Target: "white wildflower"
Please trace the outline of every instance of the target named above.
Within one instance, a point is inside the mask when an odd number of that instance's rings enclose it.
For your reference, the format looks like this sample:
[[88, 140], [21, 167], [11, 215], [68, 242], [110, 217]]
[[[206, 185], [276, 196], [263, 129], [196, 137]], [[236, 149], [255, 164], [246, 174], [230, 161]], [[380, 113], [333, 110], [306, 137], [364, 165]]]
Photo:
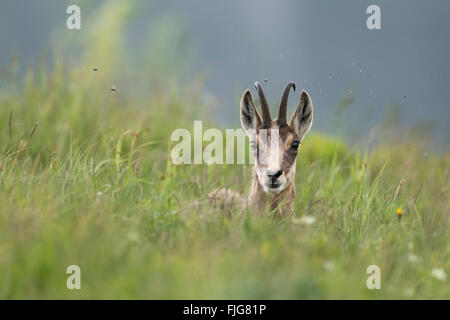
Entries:
[[333, 271], [335, 267], [335, 265], [333, 261], [325, 261], [324, 265], [324, 269], [329, 272]]
[[446, 272], [442, 269], [438, 268], [433, 268], [431, 274], [432, 276], [438, 280], [442, 281], [446, 281], [447, 277], [447, 276]]
[[303, 215], [303, 216], [299, 218], [295, 217], [292, 218], [292, 223], [297, 224], [299, 224], [309, 226], [315, 223], [316, 222], [316, 218], [313, 216]]
[[417, 255], [413, 254], [409, 254], [408, 256], [408, 260], [411, 262], [415, 263], [419, 262], [420, 258]]

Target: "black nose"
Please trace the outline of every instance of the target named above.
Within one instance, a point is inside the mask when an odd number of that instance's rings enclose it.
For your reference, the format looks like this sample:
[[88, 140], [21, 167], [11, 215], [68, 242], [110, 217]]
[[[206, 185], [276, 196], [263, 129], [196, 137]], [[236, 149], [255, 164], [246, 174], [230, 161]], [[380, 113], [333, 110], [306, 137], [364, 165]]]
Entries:
[[268, 175], [270, 178], [272, 182], [272, 183], [276, 181], [277, 178], [281, 176], [282, 172], [282, 170], [278, 170], [275, 174], [268, 174]]

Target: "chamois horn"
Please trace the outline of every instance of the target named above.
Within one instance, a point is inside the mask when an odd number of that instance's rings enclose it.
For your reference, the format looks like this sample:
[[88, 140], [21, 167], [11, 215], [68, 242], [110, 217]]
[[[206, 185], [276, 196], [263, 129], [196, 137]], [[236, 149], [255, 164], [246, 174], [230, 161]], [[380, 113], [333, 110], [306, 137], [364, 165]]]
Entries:
[[286, 116], [287, 109], [287, 105], [289, 93], [292, 87], [295, 92], [296, 88], [295, 83], [291, 81], [286, 86], [282, 95], [281, 101], [280, 104], [278, 118], [277, 122], [280, 127], [285, 126], [287, 125]]
[[264, 126], [266, 127], [270, 127], [271, 125], [271, 119], [269, 106], [262, 88], [260, 84], [256, 81], [255, 86], [255, 87], [258, 92], [259, 97], [261, 105], [262, 113], [262, 121]]

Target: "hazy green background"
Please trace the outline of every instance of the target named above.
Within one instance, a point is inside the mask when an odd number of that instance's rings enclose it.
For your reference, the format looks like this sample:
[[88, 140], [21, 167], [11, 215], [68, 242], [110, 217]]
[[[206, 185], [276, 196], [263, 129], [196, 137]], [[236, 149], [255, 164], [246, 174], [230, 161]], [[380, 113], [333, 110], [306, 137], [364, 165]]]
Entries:
[[[204, 99], [216, 106], [214, 114], [220, 125], [237, 125], [238, 98], [246, 87], [253, 88], [254, 81], [268, 79], [265, 89], [272, 103], [277, 103], [285, 82], [292, 80], [311, 93], [316, 110], [316, 120], [314, 129], [354, 137], [368, 132], [394, 110], [401, 125], [416, 126], [430, 133], [441, 146], [447, 147], [450, 135], [448, 127], [450, 92], [448, 85], [450, 81], [450, 43], [447, 38], [450, 27], [450, 4], [447, 0], [423, 1], [362, 1], [358, 0], [334, 1], [145, 1], [134, 1], [129, 15], [120, 19], [126, 31], [126, 45], [122, 48], [130, 63], [126, 68], [129, 73], [139, 73], [148, 58], [148, 50], [162, 34], [172, 33], [175, 38], [163, 48], [170, 63], [184, 63], [186, 68], [176, 71], [186, 82], [200, 74], [206, 75]], [[53, 48], [67, 41], [77, 42], [95, 29], [96, 10], [104, 5], [105, 1], [68, 1], [46, 0], [42, 1], [2, 0], [0, 6], [0, 67], [8, 67], [12, 54], [18, 54], [24, 62], [35, 64], [42, 52], [54, 54]], [[82, 11], [82, 31], [70, 31], [65, 28], [67, 4], [80, 4]], [[366, 8], [370, 3], [381, 6], [382, 30], [371, 31], [366, 28]], [[75, 45], [63, 55], [71, 59], [79, 59], [79, 48]], [[116, 36], [114, 27], [101, 31], [102, 41]], [[100, 57], [92, 57], [91, 65], [101, 65]], [[130, 82], [122, 74], [118, 74], [116, 82]], [[292, 99], [289, 105], [292, 111], [297, 102]], [[158, 61], [154, 61], [155, 65], [145, 70], [150, 74]]]
[[[435, 7], [408, 1], [382, 2], [383, 30], [371, 33], [365, 27], [365, 3], [352, 1], [345, 8], [317, 1], [280, 3], [196, 1], [181, 7], [173, 2], [113, 1], [82, 1], [82, 32], [65, 29], [66, 1], [1, 2], [0, 147], [0, 298], [11, 299], [85, 298], [92, 299], [113, 298], [326, 299], [435, 298], [450, 298], [449, 158], [447, 138], [448, 65], [445, 60], [446, 4]], [[252, 175], [249, 165], [173, 165], [170, 160], [170, 135], [175, 128], [192, 128], [194, 119], [204, 120], [204, 127], [238, 127], [238, 99], [245, 87], [266, 77], [270, 80], [264, 85], [274, 108], [286, 80], [293, 80], [311, 92], [315, 108], [314, 130], [302, 143], [296, 170], [297, 195], [292, 216], [279, 217], [276, 212], [246, 210], [242, 215], [236, 207], [212, 208], [206, 198], [213, 189], [225, 186], [246, 195]], [[72, 264], [81, 266], [81, 290], [67, 290], [65, 269]], [[373, 263], [381, 267], [381, 290], [368, 290], [366, 268]], [[358, 139], [358, 144], [335, 136], [334, 132]], [[298, 92], [291, 94], [290, 109], [298, 102]], [[434, 152], [435, 141], [440, 141], [441, 151]]]

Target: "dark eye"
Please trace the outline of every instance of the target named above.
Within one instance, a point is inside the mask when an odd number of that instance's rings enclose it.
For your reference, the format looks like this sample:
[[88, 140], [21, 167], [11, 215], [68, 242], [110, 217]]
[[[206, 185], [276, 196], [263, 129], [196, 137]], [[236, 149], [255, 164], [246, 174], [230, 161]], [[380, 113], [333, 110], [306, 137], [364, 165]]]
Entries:
[[298, 141], [293, 141], [291, 145], [291, 148], [297, 150], [300, 144], [300, 142]]

